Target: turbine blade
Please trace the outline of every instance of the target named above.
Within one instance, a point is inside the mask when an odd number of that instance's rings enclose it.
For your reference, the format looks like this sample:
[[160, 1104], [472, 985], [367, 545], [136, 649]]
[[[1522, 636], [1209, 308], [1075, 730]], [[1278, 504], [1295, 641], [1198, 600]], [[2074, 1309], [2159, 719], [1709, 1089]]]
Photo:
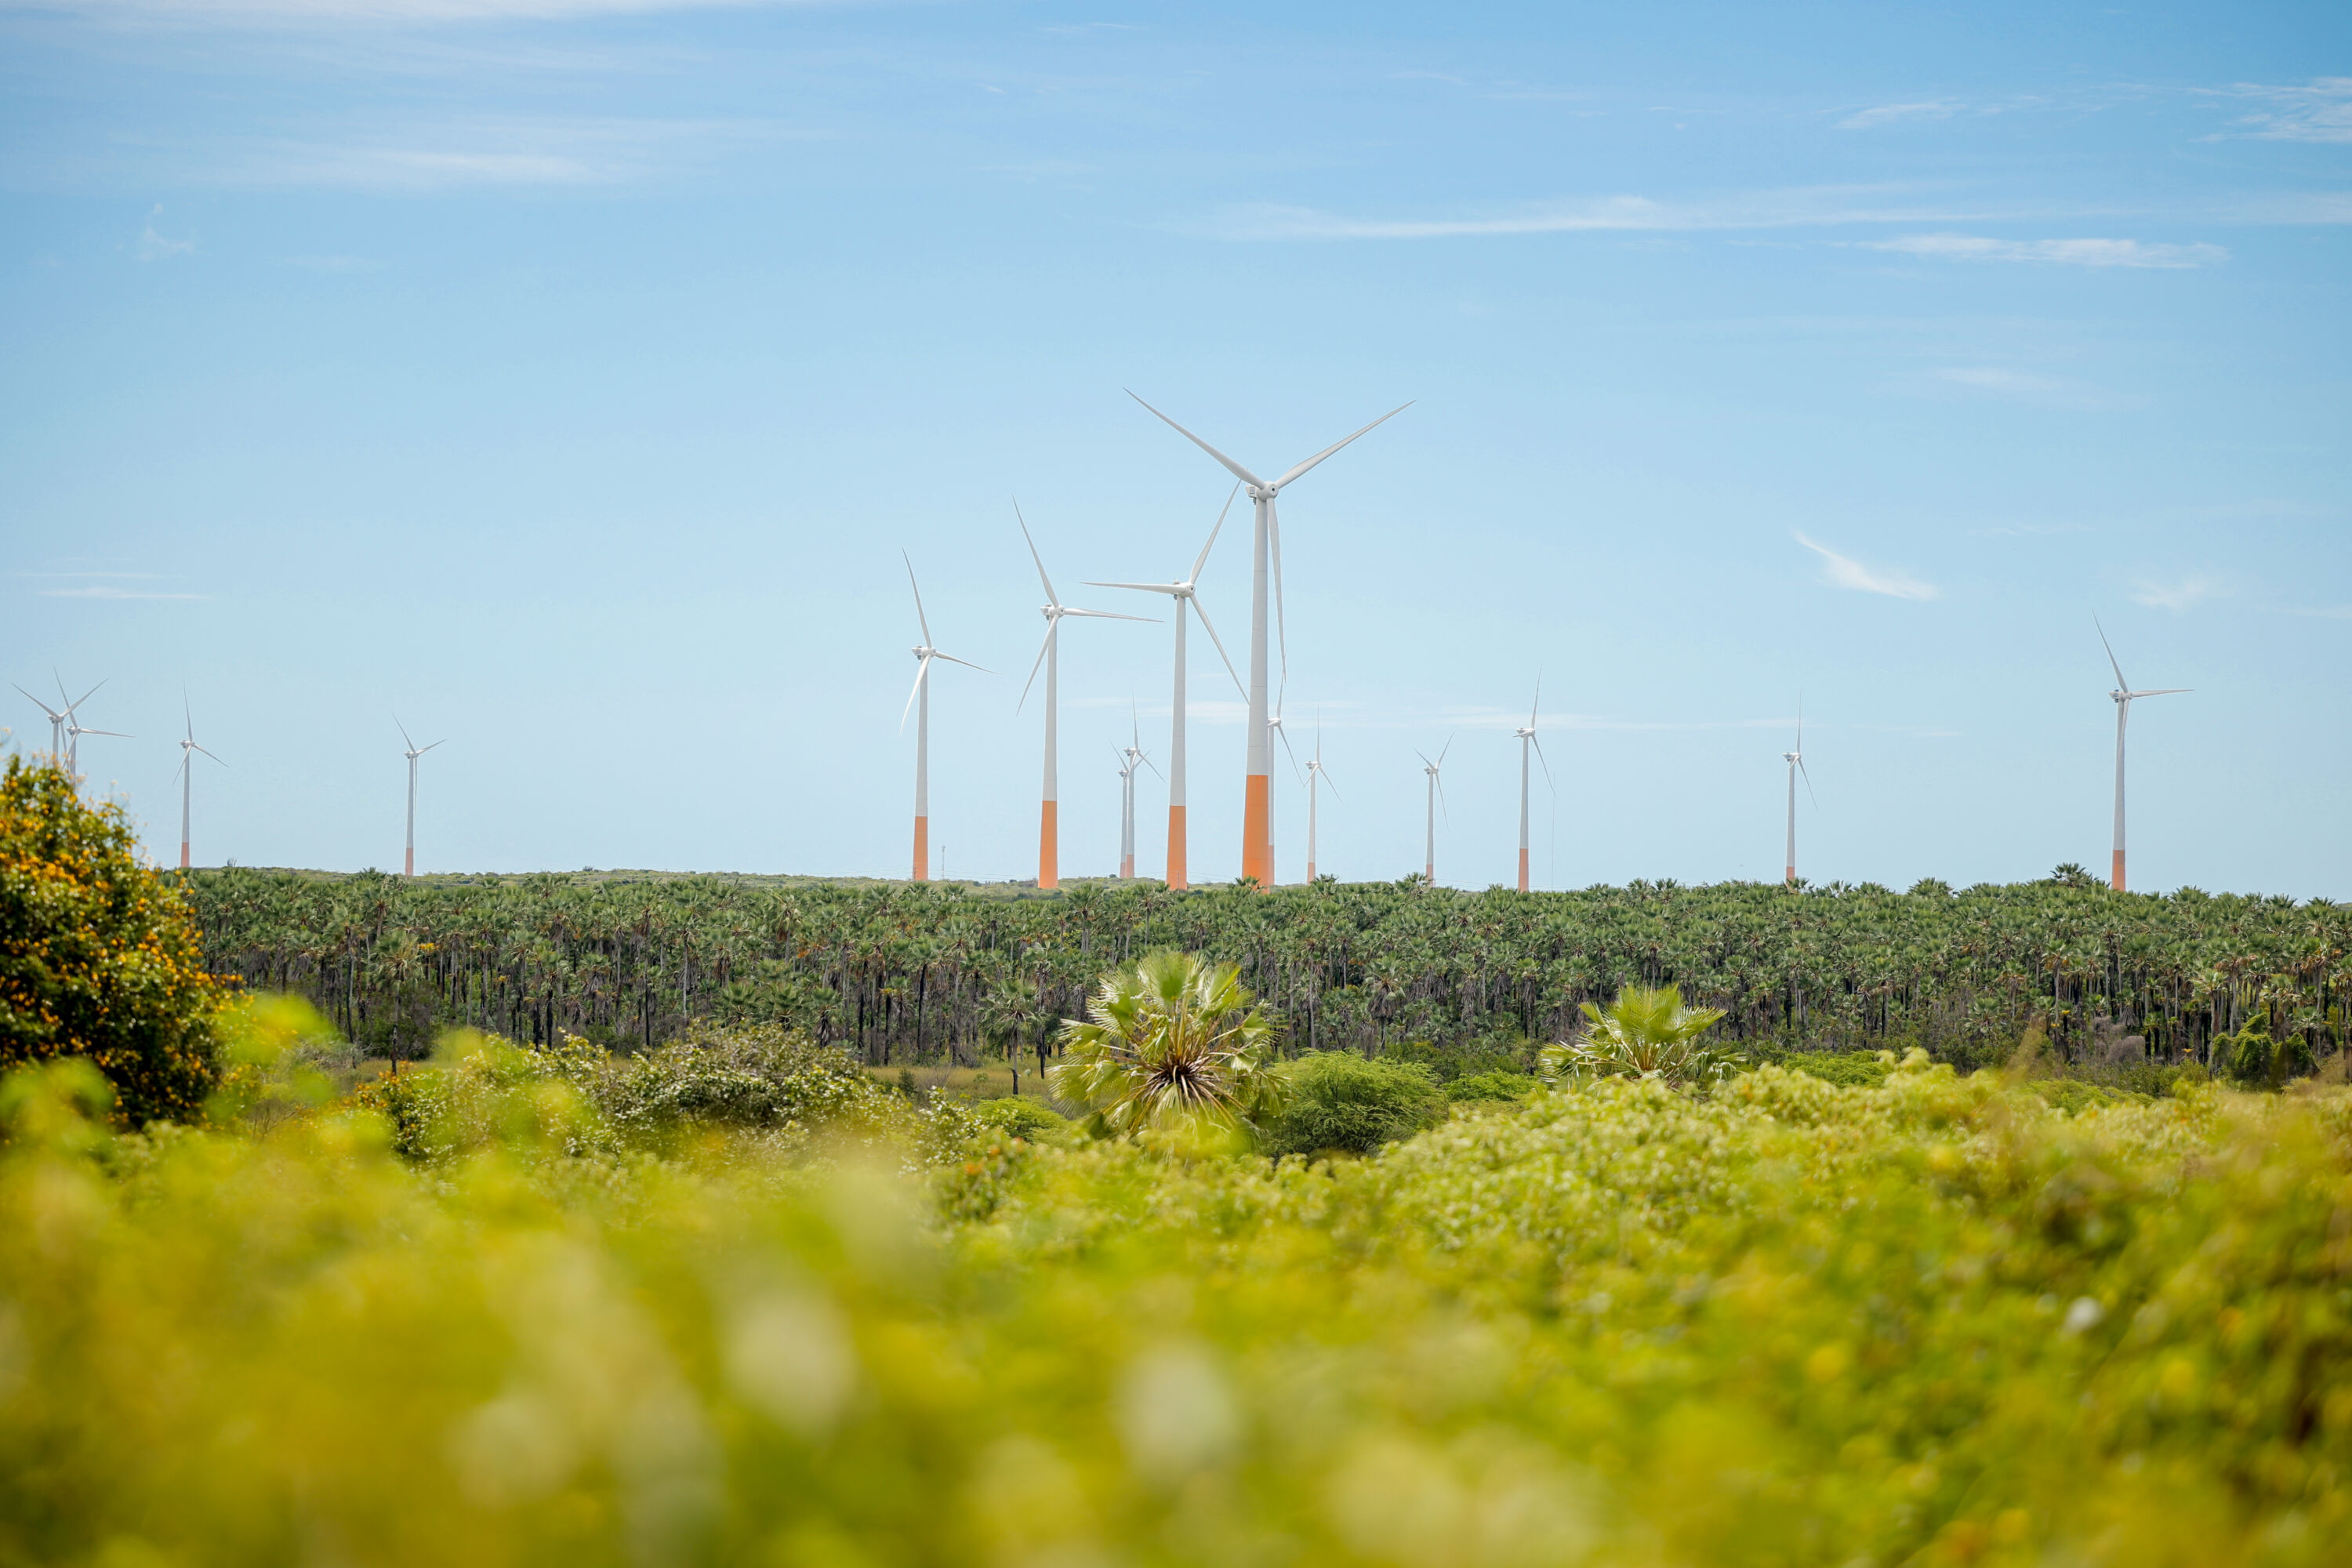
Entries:
[[404, 723], [398, 720], [395, 712], [395, 723], [403, 736], [404, 746], [411, 752], [415, 751], [413, 739], [405, 730]]
[[419, 755], [446, 742], [446, 740], [438, 740], [424, 748], [420, 749]]
[[1306, 782], [1304, 773], [1286, 729], [1277, 722], [1272, 726], [1280, 737], [1292, 763], [1295, 775], [1303, 785]]
[[919, 615], [919, 623], [921, 627], [924, 644], [928, 647], [931, 641], [931, 635], [929, 630], [927, 618], [909, 556], [902, 548], [902, 559], [906, 564]]
[[[228, 765], [215, 754], [200, 745], [192, 745], [190, 750], [201, 752], [224, 766]], [[184, 753], [184, 762], [185, 759], [185, 753]]]
[[994, 674], [992, 670], [957, 658], [935, 651], [932, 657], [975, 669], [982, 673]]
[[1115, 613], [1076, 608], [1062, 607], [1064, 616], [1091, 618], [1108, 618], [1157, 624], [1157, 618]]
[[1531, 730], [1536, 727], [1540, 701], [1541, 671], [1539, 670], [1535, 689], [1534, 699], [1531, 704], [1529, 724]]
[[932, 656], [926, 655], [919, 658], [918, 671], [907, 702], [902, 710], [899, 731], [902, 734], [908, 717], [911, 714], [917, 696], [920, 693]]
[[1456, 738], [1456, 734], [1449, 734], [1448, 741], [1441, 751], [1437, 764], [1441, 768], [1445, 756], [1450, 751], [1450, 746], [1453, 739]]
[[1533, 745], [1540, 766], [1546, 779], [1548, 787], [1553, 795], [1557, 794], [1556, 783], [1549, 770], [1548, 759], [1545, 755], [1538, 738], [1532, 735], [1528, 738]]
[[1412, 405], [1409, 401], [1297, 465], [1276, 480], [1271, 488], [1277, 489], [1292, 482], [1345, 447]]
[[1120, 582], [1101, 582], [1087, 580], [1082, 585], [1098, 586], [1159, 593], [1181, 597], [1181, 584]]
[[1336, 798], [1341, 798], [1340, 794], [1327, 769], [1318, 763], [1316, 770], [1326, 785], [1331, 788]]
[[1022, 515], [1015, 499], [1016, 518], [1030, 552], [1040, 574], [1049, 605], [1059, 607], [1059, 602], [1031, 535], [1025, 526], [1025, 519]]
[[1025, 699], [1034, 683], [1035, 677], [1054, 642], [1055, 627], [1049, 625], [1045, 637], [1041, 645], [1016, 706], [1016, 714], [1025, 706]]
[[1139, 757], [1144, 765], [1151, 769], [1154, 773], [1165, 782], [1165, 774], [1160, 772], [1146, 754], [1139, 752]]
[[1257, 477], [1130, 391], [1129, 395], [1210, 455], [1244, 482], [1255, 486], [1264, 484]]
[[1205, 605], [1195, 594], [1191, 600], [1192, 609], [1200, 617], [1203, 629], [1207, 631], [1239, 693], [1247, 700], [1247, 690], [1241, 681], [1205, 610]]
[[2108, 641], [2105, 637], [2103, 626], [2095, 614], [2095, 626], [2097, 630], [2103, 645], [2110, 658], [2111, 667], [2115, 671], [2118, 690], [2128, 692], [2130, 689]]
[[1818, 800], [1810, 781], [1809, 771], [1805, 768], [1801, 756], [1800, 756], [1797, 764], [1800, 774], [1804, 778], [1810, 800], [1818, 810]]
[[1215, 543], [1232, 505], [1241, 487], [1241, 481], [1237, 480], [1231, 489], [1212, 532], [1198, 557], [1188, 582], [1196, 583]]
[[[76, 700], [68, 705], [67, 711], [71, 712], [87, 700], [108, 682], [104, 679], [88, 690], [81, 699]], [[60, 690], [61, 698], [66, 695], [60, 680]]]
[[1450, 809], [1442, 783], [1442, 774], [1436, 780], [1436, 791], [1443, 818], [1450, 824]]
[[116, 738], [133, 738], [124, 733], [93, 729], [77, 728], [73, 732], [77, 735], [93, 735], [109, 736]]
[[52, 721], [63, 718], [64, 714], [58, 710], [50, 709], [44, 700], [35, 696], [21, 686], [12, 682], [13, 687], [36, 703]]
[[2195, 689], [2156, 689], [2130, 692], [2126, 695], [2134, 699], [2170, 694], [2181, 694], [2192, 691]]

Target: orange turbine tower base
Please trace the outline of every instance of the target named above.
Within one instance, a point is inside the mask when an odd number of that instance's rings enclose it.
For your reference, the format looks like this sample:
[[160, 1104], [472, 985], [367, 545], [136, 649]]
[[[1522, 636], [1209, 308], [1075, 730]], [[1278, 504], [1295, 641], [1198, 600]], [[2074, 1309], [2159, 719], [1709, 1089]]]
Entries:
[[1181, 890], [1188, 888], [1187, 868], [1186, 806], [1171, 805], [1169, 812], [1167, 869], [1166, 885], [1171, 889]]
[[2118, 891], [2126, 890], [2126, 853], [2120, 849], [2112, 852], [2111, 889]]
[[929, 879], [928, 833], [928, 816], [919, 816], [914, 818], [912, 881], [926, 882]]
[[1270, 776], [1252, 773], [1245, 778], [1244, 832], [1243, 875], [1257, 881], [1262, 889], [1270, 889], [1275, 886], [1270, 828]]
[[1058, 888], [1057, 859], [1057, 801], [1045, 800], [1041, 803], [1040, 848], [1037, 885], [1042, 890]]

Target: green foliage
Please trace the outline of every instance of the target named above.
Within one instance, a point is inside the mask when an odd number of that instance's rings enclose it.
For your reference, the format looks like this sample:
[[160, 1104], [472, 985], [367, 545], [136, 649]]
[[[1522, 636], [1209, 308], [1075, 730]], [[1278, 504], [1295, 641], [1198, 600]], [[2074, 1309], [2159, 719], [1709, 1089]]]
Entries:
[[1062, 1141], [1070, 1132], [1072, 1124], [1063, 1117], [1033, 1100], [1010, 1096], [974, 1102], [967, 1109], [975, 1125], [1007, 1137], [1019, 1138], [1032, 1142]]
[[1261, 1147], [1270, 1155], [1311, 1154], [1331, 1152], [1367, 1154], [1444, 1120], [1447, 1100], [1434, 1076], [1423, 1067], [1387, 1060], [1367, 1060], [1349, 1053], [1321, 1052], [1304, 1056], [1280, 1069], [1291, 1093], [1288, 1104], [1265, 1127]]
[[113, 1088], [115, 1113], [133, 1127], [155, 1120], [190, 1121], [201, 1116], [221, 1069], [215, 1022], [226, 997], [203, 965], [200, 937], [179, 889], [138, 864], [133, 830], [119, 805], [89, 807], [63, 771], [11, 757], [0, 780], [0, 1071], [19, 1064], [70, 1056], [88, 1058]]
[[1745, 1063], [1737, 1051], [1706, 1042], [1702, 1037], [1722, 1016], [1720, 1010], [1686, 1007], [1677, 987], [1627, 987], [1605, 1011], [1591, 1003], [1581, 1005], [1588, 1024], [1580, 1037], [1546, 1047], [1538, 1055], [1538, 1070], [1548, 1082], [1563, 1078], [1633, 1077], [1681, 1086], [1708, 1084], [1731, 1076]]
[[[1202, 1159], [1145, 1137], [1060, 1149], [998, 1140], [946, 1161], [806, 1165], [771, 1140], [732, 1134], [722, 1160], [572, 1152], [523, 1120], [430, 1166], [398, 1159], [378, 1116], [327, 1111], [251, 1131], [109, 1131], [103, 1082], [78, 1061], [23, 1070], [0, 1086], [0, 1563], [250, 1564], [337, 1555], [389, 1565], [719, 1563], [1257, 1563], [1273, 1542], [1288, 1562], [1407, 1568], [1615, 1563], [2226, 1564], [2317, 1568], [2352, 1556], [2352, 1095], [2251, 1096], [2215, 1087], [2058, 1114], [1992, 1073], [1960, 1079], [1915, 1056], [1870, 1089], [1765, 1067], [1697, 1098], [1619, 1078], [1502, 1116], [1458, 1117], [1364, 1163]], [[525, 1100], [570, 1076], [475, 1044], [457, 1063]]]
[[1781, 1066], [1845, 1087], [1876, 1087], [1884, 1082], [1896, 1061], [1893, 1052], [1864, 1052], [1832, 1053], [1791, 1052], [1779, 1058]]
[[2213, 1055], [2220, 1070], [2240, 1084], [2250, 1087], [2276, 1089], [2289, 1079], [2309, 1073], [2315, 1066], [2305, 1040], [2297, 1035], [2280, 1041], [2273, 1038], [2268, 1016], [2258, 1012], [2235, 1034], [2225, 1033], [2216, 1037]]
[[1213, 965], [1192, 954], [1162, 951], [1107, 976], [1089, 998], [1087, 1019], [1066, 1021], [1059, 1034], [1064, 1055], [1047, 1075], [1055, 1098], [1087, 1108], [1087, 1130], [1098, 1136], [1130, 1135], [1152, 1128], [1214, 1134], [1246, 1134], [1278, 1110], [1286, 1098], [1284, 1080], [1268, 1069], [1273, 1028], [1231, 965]]
[[2115, 894], [2090, 879], [1894, 892], [1868, 886], [1644, 882], [1549, 893], [1462, 892], [1410, 883], [1173, 892], [1151, 885], [1034, 889], [616, 872], [500, 879], [346, 877], [231, 868], [190, 878], [211, 967], [257, 990], [299, 989], [354, 1043], [418, 1056], [450, 1025], [543, 1042], [566, 1030], [612, 1045], [653, 1046], [710, 1018], [786, 1022], [877, 1067], [974, 1058], [1003, 1047], [990, 1000], [1007, 975], [1034, 986], [1037, 1013], [1022, 1027], [1034, 1048], [1045, 1022], [1077, 1015], [1106, 966], [1172, 947], [1237, 964], [1291, 1047], [1375, 1050], [1412, 1041], [1442, 1078], [1530, 1067], [1519, 1041], [1563, 1039], [1581, 1022], [1580, 1003], [1608, 1001], [1627, 985], [1676, 985], [1689, 1003], [1724, 1010], [1717, 1035], [1743, 1045], [1841, 1050], [1920, 1046], [1957, 1066], [1988, 1063], [2041, 1018], [2060, 1055], [2072, 1057], [2095, 1016], [2110, 1016], [2168, 1064], [2263, 1009], [2323, 1060], [2348, 1040], [2352, 907], [2230, 893]]
[[1524, 1100], [1540, 1087], [1539, 1080], [1528, 1075], [1507, 1071], [1487, 1071], [1454, 1079], [1444, 1086], [1447, 1100], [1454, 1102], [1510, 1101]]

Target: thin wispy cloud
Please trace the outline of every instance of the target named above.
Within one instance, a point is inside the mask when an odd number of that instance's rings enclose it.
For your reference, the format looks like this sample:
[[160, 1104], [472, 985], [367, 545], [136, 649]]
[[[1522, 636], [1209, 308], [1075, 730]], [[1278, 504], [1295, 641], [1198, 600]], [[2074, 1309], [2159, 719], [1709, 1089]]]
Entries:
[[2188, 269], [2220, 264], [2230, 258], [2227, 248], [2208, 243], [2169, 244], [2119, 238], [2080, 238], [2011, 240], [1958, 234], [1933, 234], [1858, 243], [1864, 248], [1936, 258], [1968, 261], [2029, 262], [2101, 268]]
[[2127, 593], [2133, 601], [2144, 606], [2174, 611], [2185, 610], [2227, 593], [2226, 585], [2221, 579], [2206, 574], [2193, 574], [2168, 582], [2144, 578], [2135, 580]]
[[1867, 108], [1848, 115], [1835, 123], [1835, 128], [1842, 130], [1864, 130], [1908, 121], [1946, 120], [1960, 112], [1964, 106], [1956, 100], [1937, 100], [1892, 103]]
[[673, 175], [683, 168], [702, 165], [737, 148], [819, 138], [824, 134], [762, 121], [596, 118], [517, 118], [387, 129], [376, 134], [334, 140], [280, 139], [225, 149], [214, 162], [212, 183], [250, 188], [316, 187], [394, 194], [473, 188], [614, 185]]
[[1547, 202], [1485, 215], [1403, 218], [1361, 217], [1297, 206], [1254, 205], [1229, 209], [1211, 229], [1219, 236], [1244, 239], [1407, 239], [1522, 236], [1589, 232], [1684, 232], [1856, 225], [1987, 220], [1999, 214], [1940, 206], [1908, 195], [1912, 186], [1875, 185], [1810, 187], [1745, 193], [1690, 201], [1666, 201], [1630, 195]]
[[397, 26], [566, 19], [679, 10], [814, 5], [822, 0], [0, 0], [0, 10], [62, 13], [115, 21], [126, 20], [181, 26]]
[[108, 584], [99, 584], [75, 587], [49, 588], [39, 590], [39, 596], [62, 599], [120, 600], [199, 600], [208, 596], [198, 594], [129, 588]]
[[191, 252], [196, 247], [194, 239], [175, 239], [167, 237], [158, 233], [154, 222], [163, 215], [163, 207], [159, 204], [152, 208], [142, 233], [134, 247], [135, 252], [142, 260], [155, 261]]
[[1893, 569], [1872, 567], [1817, 542], [1800, 531], [1791, 531], [1794, 540], [1822, 558], [1823, 565], [1822, 580], [1836, 587], [1909, 600], [1923, 601], [1940, 597], [1937, 587]]
[[2301, 86], [2274, 86], [2247, 83], [2236, 84], [2225, 91], [2231, 96], [2261, 100], [2271, 107], [2241, 117], [2237, 123], [2245, 129], [2238, 133], [2256, 139], [2329, 143], [2352, 142], [2352, 77], [2325, 77]]
[[2078, 381], [1996, 366], [1942, 366], [1903, 384], [1904, 390], [1918, 393], [1947, 393], [1957, 391], [1987, 395], [2041, 406], [2091, 411], [2138, 406], [2139, 399], [2116, 396]]

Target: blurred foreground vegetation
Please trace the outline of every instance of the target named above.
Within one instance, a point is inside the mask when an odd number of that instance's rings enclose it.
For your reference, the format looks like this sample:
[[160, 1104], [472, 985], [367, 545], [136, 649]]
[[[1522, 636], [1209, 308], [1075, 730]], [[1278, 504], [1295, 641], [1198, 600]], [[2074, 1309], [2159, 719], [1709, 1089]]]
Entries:
[[[0, 1562], [109, 1563], [2332, 1563], [2352, 1546], [2352, 1098], [2338, 1089], [2263, 1095], [2184, 1083], [2172, 1098], [2058, 1107], [1995, 1072], [1961, 1078], [1917, 1055], [1856, 1087], [1768, 1066], [1689, 1093], [1618, 1077], [1445, 1103], [1408, 1095], [1418, 1131], [1369, 1160], [1209, 1152], [1160, 1134], [1090, 1142], [1025, 1100], [974, 1105], [895, 1093], [848, 1058], [781, 1029], [710, 1035], [628, 1059], [573, 1039], [544, 1050], [454, 1036], [435, 1063], [336, 1093], [337, 1041], [297, 1005], [246, 1010], [208, 1126], [110, 1130], [102, 1079], [75, 1060], [23, 1069], [0, 1093]], [[1308, 1058], [1299, 1099], [1325, 1114], [1403, 1101]]]

